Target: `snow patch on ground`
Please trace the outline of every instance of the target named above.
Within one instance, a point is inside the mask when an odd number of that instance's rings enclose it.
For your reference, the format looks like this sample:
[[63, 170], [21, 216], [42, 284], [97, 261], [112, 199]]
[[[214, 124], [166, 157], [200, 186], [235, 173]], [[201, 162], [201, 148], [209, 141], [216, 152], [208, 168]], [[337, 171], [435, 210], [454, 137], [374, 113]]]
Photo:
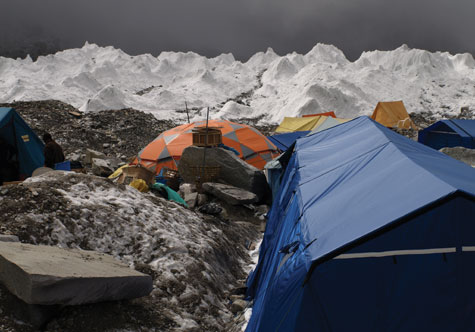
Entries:
[[57, 245], [64, 248], [77, 248], [107, 253], [135, 268], [146, 266], [154, 278], [154, 289], [149, 297], [154, 309], [175, 323], [169, 331], [222, 330], [232, 317], [226, 306], [226, 295], [231, 286], [246, 275], [241, 266], [249, 260], [245, 247], [246, 236], [254, 234], [255, 228], [249, 224], [224, 223], [214, 219], [205, 220], [202, 216], [177, 204], [155, 196], [151, 193], [144, 194], [129, 186], [115, 184], [107, 179], [70, 172], [54, 171], [37, 177], [29, 178], [20, 185], [9, 188], [0, 194], [0, 214], [5, 217], [4, 226], [23, 241], [40, 244]]

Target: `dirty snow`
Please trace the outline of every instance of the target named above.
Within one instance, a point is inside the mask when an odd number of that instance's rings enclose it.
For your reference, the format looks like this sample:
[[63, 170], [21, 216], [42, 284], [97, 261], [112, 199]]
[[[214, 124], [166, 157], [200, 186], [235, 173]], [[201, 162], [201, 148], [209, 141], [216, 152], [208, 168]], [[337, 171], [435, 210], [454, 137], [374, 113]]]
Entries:
[[144, 194], [129, 186], [117, 185], [107, 179], [68, 172], [56, 171], [25, 180], [21, 185], [5, 188], [0, 194], [0, 213], [4, 218], [4, 228], [18, 235], [23, 242], [54, 245], [66, 248], [79, 248], [107, 253], [124, 262], [133, 268], [147, 267], [154, 277], [154, 289], [148, 300], [153, 302], [153, 308], [172, 321], [169, 331], [186, 331], [201, 330], [220, 331], [231, 321], [232, 315], [226, 307], [227, 301], [225, 297], [231, 286], [242, 279], [248, 271], [242, 269], [242, 264], [249, 264], [245, 243], [257, 236], [256, 227], [246, 223], [232, 223], [204, 217], [175, 203], [167, 201], [150, 193]]
[[192, 52], [163, 52], [157, 58], [149, 54], [131, 56], [118, 49], [86, 43], [81, 49], [72, 49], [41, 57], [35, 62], [30, 58], [14, 60], [0, 57], [0, 102], [56, 99], [73, 105], [83, 111], [96, 111], [129, 107], [153, 113], [159, 119], [186, 120], [185, 101], [194, 120], [204, 117], [206, 107], [211, 107], [211, 117], [237, 118], [242, 117], [262, 117], [262, 122], [277, 123], [285, 116], [292, 116], [334, 110], [339, 117], [351, 117], [370, 114], [378, 101], [403, 100], [409, 112], [429, 111], [455, 115], [464, 105], [475, 109], [475, 61], [470, 54], [450, 54], [446, 52], [431, 52], [410, 48], [405, 45], [391, 51], [375, 51], [365, 52], [354, 62], [347, 60], [343, 52], [331, 45], [318, 44], [306, 54], [293, 53], [282, 56], [277, 55], [272, 49], [255, 54], [246, 62], [236, 61], [230, 53], [209, 59]]

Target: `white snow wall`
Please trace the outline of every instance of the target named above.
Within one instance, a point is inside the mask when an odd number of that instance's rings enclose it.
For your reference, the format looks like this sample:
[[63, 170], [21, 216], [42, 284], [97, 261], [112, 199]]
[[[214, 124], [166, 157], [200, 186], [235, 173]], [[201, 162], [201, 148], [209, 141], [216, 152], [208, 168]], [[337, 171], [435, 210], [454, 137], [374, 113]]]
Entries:
[[71, 104], [83, 111], [93, 111], [117, 109], [129, 107], [152, 113], [159, 119], [185, 120], [185, 100], [194, 120], [203, 117], [205, 108], [210, 106], [212, 118], [235, 118], [264, 116], [262, 122], [279, 123], [284, 116], [293, 116], [334, 110], [338, 116], [346, 118], [371, 114], [378, 101], [403, 100], [409, 112], [431, 111], [437, 113], [457, 114], [464, 105], [475, 109], [475, 61], [471, 54], [452, 55], [446, 52], [431, 52], [409, 48], [404, 45], [392, 51], [375, 51], [363, 53], [357, 61], [351, 63], [338, 48], [330, 45], [318, 44], [305, 55], [294, 53], [279, 57], [272, 49], [255, 54], [245, 64], [235, 60], [232, 54], [224, 54], [210, 59], [191, 52], [186, 53], [164, 52], [157, 57], [148, 54], [131, 56], [118, 49], [86, 43], [82, 48], [68, 50], [39, 58], [34, 62], [29, 58], [16, 60], [0, 57], [0, 102], [27, 101], [55, 99]]

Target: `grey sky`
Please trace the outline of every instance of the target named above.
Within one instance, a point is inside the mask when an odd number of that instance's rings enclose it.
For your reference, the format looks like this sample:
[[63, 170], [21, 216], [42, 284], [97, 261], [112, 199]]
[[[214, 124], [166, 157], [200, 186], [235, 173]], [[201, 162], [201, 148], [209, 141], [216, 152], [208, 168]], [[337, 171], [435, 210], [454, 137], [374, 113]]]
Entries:
[[86, 40], [103, 46], [112, 45], [131, 54], [151, 53], [157, 55], [162, 51], [192, 51], [209, 56], [232, 52], [238, 59], [245, 60], [255, 53], [271, 46], [279, 55], [294, 51], [305, 53], [319, 42], [332, 44], [343, 50], [347, 57], [354, 60], [365, 50], [384, 49], [393, 49], [405, 43], [412, 47], [456, 53], [465, 52], [475, 53], [475, 1], [471, 0], [257, 0], [35, 0], [0, 0], [0, 10], [3, 14], [0, 23], [0, 52], [7, 46], [29, 48], [35, 41], [56, 40], [62, 48], [81, 47]]

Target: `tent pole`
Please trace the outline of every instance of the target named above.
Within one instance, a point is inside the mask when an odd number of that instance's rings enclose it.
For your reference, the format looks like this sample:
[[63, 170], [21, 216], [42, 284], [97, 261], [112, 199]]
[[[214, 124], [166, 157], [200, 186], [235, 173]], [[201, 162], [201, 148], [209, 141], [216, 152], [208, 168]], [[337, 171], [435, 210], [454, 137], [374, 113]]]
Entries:
[[185, 99], [185, 110], [186, 110], [188, 125], [190, 123], [189, 112], [187, 107], [187, 103]]
[[204, 178], [205, 174], [206, 156], [206, 152], [208, 141], [208, 130], [209, 112], [209, 106], [207, 109], [206, 125], [205, 140], [205, 145], [203, 153], [203, 160], [202, 175], [200, 183], [200, 187], [202, 183], [201, 182]]

